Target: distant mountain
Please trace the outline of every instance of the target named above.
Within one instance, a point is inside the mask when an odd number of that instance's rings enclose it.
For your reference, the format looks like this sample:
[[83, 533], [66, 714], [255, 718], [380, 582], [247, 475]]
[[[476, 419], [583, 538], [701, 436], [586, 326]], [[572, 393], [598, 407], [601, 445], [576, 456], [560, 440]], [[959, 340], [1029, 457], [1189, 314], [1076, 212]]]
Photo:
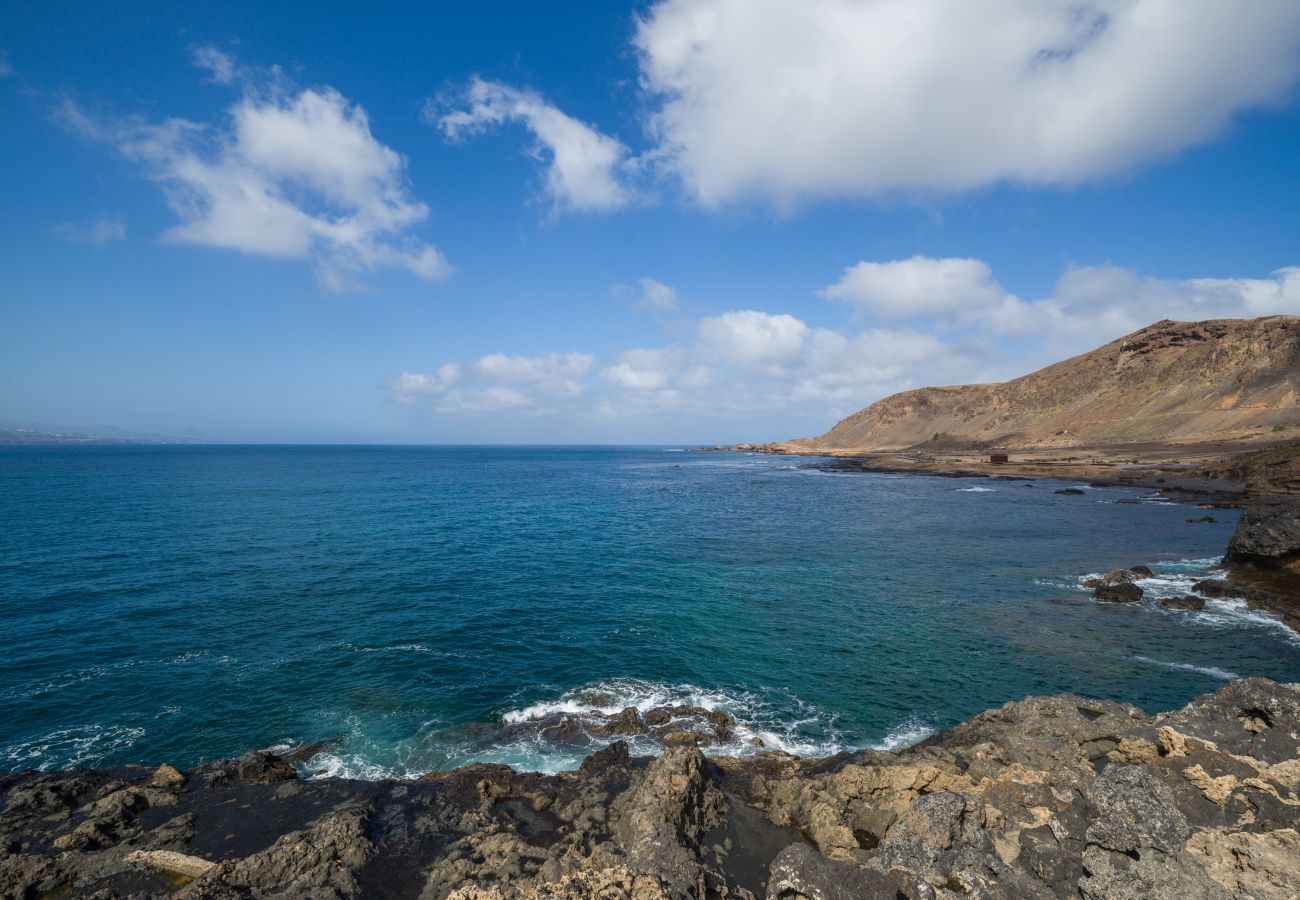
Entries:
[[176, 435], [170, 435], [131, 431], [108, 425], [86, 426], [67, 426], [0, 420], [0, 444], [56, 443], [65, 444], [169, 444], [212, 443], [220, 440], [193, 429], [187, 429]]
[[920, 388], [893, 395], [843, 419], [822, 436], [776, 444], [772, 449], [819, 452], [917, 449], [1048, 448], [1162, 442], [1193, 443], [1287, 433], [1300, 424], [1300, 316], [1275, 316], [1249, 320], [1161, 321], [1091, 351], [1005, 383]]

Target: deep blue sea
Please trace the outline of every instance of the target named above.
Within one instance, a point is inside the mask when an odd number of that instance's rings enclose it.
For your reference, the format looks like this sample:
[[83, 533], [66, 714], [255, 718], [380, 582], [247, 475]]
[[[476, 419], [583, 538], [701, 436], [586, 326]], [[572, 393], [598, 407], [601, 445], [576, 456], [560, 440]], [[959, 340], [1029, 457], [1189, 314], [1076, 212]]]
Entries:
[[[0, 448], [0, 770], [168, 761], [183, 766], [256, 748], [311, 745], [304, 771], [375, 778], [489, 760], [549, 771], [577, 765], [582, 751], [528, 739], [501, 741], [492, 726], [561, 711], [688, 701], [729, 711], [743, 725], [728, 752], [752, 752], [749, 736], [800, 754], [907, 743], [989, 707], [1027, 694], [1065, 691], [1132, 702], [1152, 711], [1175, 707], [1239, 674], [1300, 681], [1300, 639], [1273, 619], [1232, 600], [1211, 601], [1204, 613], [1160, 611], [1152, 598], [1186, 591], [1220, 556], [1237, 514], [1214, 510], [1218, 524], [1187, 524], [1205, 511], [1163, 501], [1144, 490], [1089, 489], [1084, 496], [1056, 495], [1058, 484], [824, 471], [817, 460], [648, 448], [136, 447]], [[1098, 604], [1077, 586], [1082, 575], [1141, 563], [1157, 569], [1140, 606]]]

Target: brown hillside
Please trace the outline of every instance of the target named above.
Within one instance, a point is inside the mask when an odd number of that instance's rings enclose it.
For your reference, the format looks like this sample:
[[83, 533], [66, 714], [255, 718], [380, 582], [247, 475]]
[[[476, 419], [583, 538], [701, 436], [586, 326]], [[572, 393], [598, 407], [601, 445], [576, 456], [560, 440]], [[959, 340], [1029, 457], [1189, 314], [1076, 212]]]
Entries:
[[890, 396], [844, 419], [820, 437], [791, 442], [782, 448], [817, 452], [887, 450], [927, 447], [935, 449], [1020, 448], [1099, 446], [1157, 441], [1196, 443], [1286, 432], [1300, 424], [1300, 316], [1274, 316], [1250, 320], [1161, 321], [1099, 348], [1005, 383], [923, 388]]

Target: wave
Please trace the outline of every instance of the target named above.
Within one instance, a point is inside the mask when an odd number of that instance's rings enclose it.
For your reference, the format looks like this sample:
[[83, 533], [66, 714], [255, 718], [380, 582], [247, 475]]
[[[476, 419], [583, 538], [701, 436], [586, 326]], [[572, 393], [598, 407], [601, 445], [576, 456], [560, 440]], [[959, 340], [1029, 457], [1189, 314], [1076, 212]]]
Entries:
[[956, 489], [956, 492], [971, 492], [986, 493], [997, 492], [996, 489], [984, 487], [977, 486], [973, 487]]
[[[410, 778], [473, 763], [496, 763], [527, 771], [551, 774], [576, 769], [585, 757], [620, 739], [627, 742], [632, 755], [656, 755], [664, 749], [650, 734], [602, 734], [599, 725], [631, 706], [641, 713], [667, 707], [693, 707], [726, 714], [732, 719], [725, 741], [701, 748], [709, 755], [748, 756], [775, 750], [802, 757], [822, 758], [849, 749], [832, 716], [787, 693], [778, 691], [754, 692], [624, 678], [595, 682], [546, 699], [505, 709], [496, 723], [474, 723], [449, 727], [430, 726], [412, 739], [386, 744], [352, 721], [347, 736], [306, 756], [298, 766], [306, 777], [344, 777], [371, 780]], [[548, 727], [563, 719], [567, 726], [561, 730]]]
[[913, 717], [909, 718], [888, 732], [881, 741], [870, 745], [871, 749], [890, 751], [895, 751], [909, 747], [937, 733], [937, 729], [920, 719]]
[[6, 771], [31, 768], [41, 771], [92, 766], [135, 745], [146, 732], [143, 728], [118, 725], [89, 724], [81, 726], [56, 730], [34, 739], [5, 747], [0, 752]]
[[1176, 670], [1197, 672], [1214, 678], [1226, 681], [1236, 680], [1241, 677], [1235, 673], [1221, 668], [1209, 666], [1199, 666], [1192, 664], [1158, 660], [1144, 656], [1139, 655], [1130, 657], [1132, 660], [1159, 667]]
[[[1285, 637], [1288, 642], [1300, 644], [1300, 635], [1274, 614], [1261, 610], [1251, 609], [1243, 597], [1206, 599], [1204, 609], [1199, 611], [1181, 611], [1168, 613], [1179, 617], [1179, 621], [1191, 625], [1225, 629], [1264, 628]], [[1222, 578], [1224, 574], [1220, 558], [1188, 559], [1150, 564], [1155, 575], [1135, 578], [1134, 583], [1143, 589], [1143, 605], [1154, 607], [1149, 601], [1194, 594], [1193, 587], [1198, 581]], [[1085, 587], [1082, 582], [1105, 573], [1087, 573], [1076, 578], [1073, 583], [1076, 588], [1090, 593], [1091, 589]], [[1051, 583], [1040, 579], [1038, 583]]]

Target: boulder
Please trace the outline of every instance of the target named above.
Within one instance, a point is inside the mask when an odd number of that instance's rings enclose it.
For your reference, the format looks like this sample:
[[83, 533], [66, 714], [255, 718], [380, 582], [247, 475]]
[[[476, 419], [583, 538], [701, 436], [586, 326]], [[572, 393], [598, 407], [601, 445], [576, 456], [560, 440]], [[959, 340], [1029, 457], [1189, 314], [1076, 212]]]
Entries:
[[1185, 596], [1158, 598], [1157, 605], [1161, 608], [1171, 610], [1189, 610], [1196, 611], [1203, 610], [1205, 606], [1205, 598], [1185, 594]]
[[1300, 572], [1300, 496], [1256, 501], [1246, 506], [1229, 541], [1226, 561], [1231, 564], [1242, 564]]
[[1055, 493], [1059, 495], [1084, 495], [1086, 491], [1076, 488], [1055, 489]]
[[1220, 598], [1236, 596], [1240, 591], [1225, 579], [1206, 579], [1197, 582], [1192, 586], [1192, 590], [1203, 597]]
[[1090, 578], [1083, 581], [1082, 585], [1087, 588], [1096, 588], [1104, 586], [1111, 586], [1134, 582], [1138, 576], [1131, 570], [1113, 570], [1104, 575]]
[[1105, 602], [1118, 603], [1130, 603], [1140, 601], [1144, 592], [1138, 585], [1128, 582], [1123, 582], [1115, 584], [1103, 584], [1095, 589], [1093, 595], [1094, 599]]
[[1139, 577], [1146, 578], [1153, 577], [1156, 573], [1149, 567], [1144, 565], [1132, 566], [1128, 571], [1134, 575]]

